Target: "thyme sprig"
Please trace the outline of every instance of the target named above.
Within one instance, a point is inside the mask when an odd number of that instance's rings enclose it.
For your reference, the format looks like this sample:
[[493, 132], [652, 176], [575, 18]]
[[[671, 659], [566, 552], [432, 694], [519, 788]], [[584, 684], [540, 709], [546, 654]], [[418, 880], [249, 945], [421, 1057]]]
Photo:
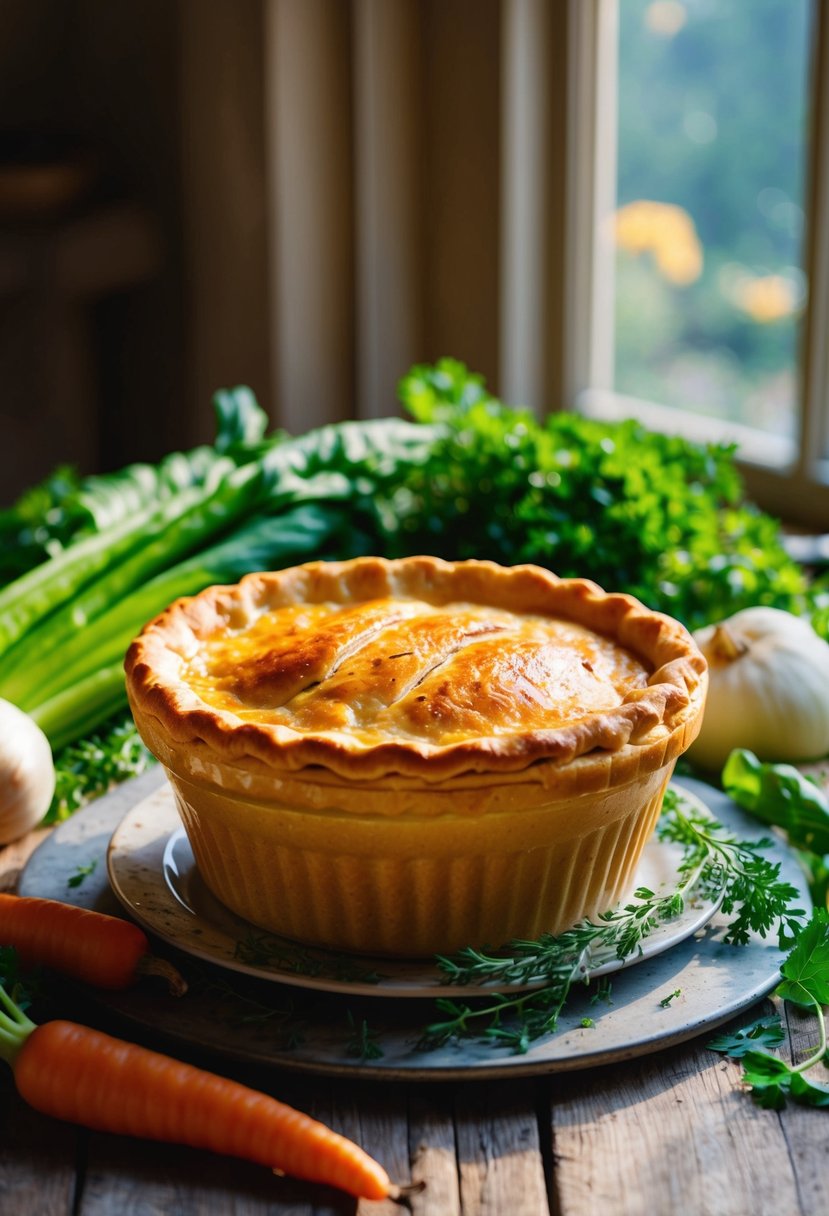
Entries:
[[[492, 984], [495, 988], [485, 1001], [472, 1004], [448, 998], [437, 1000], [438, 1010], [447, 1016], [427, 1026], [418, 1045], [427, 1050], [464, 1036], [475, 1036], [520, 1053], [527, 1051], [532, 1041], [554, 1031], [574, 983], [587, 982], [591, 972], [610, 956], [622, 961], [641, 951], [643, 941], [661, 924], [679, 916], [692, 896], [720, 900], [723, 914], [734, 914], [724, 940], [738, 945], [747, 943], [752, 930], [764, 938], [776, 926], [780, 948], [792, 942], [806, 913], [793, 904], [799, 892], [779, 876], [780, 866], [761, 855], [771, 841], [740, 841], [723, 826], [690, 804], [673, 788], [666, 795], [657, 833], [661, 840], [678, 844], [682, 852], [675, 889], [663, 895], [640, 886], [626, 904], [556, 936], [545, 934], [535, 941], [514, 940], [498, 955], [467, 947], [452, 957], [437, 957], [446, 985]], [[528, 991], [498, 991], [497, 985], [516, 987], [540, 981], [540, 985]]]

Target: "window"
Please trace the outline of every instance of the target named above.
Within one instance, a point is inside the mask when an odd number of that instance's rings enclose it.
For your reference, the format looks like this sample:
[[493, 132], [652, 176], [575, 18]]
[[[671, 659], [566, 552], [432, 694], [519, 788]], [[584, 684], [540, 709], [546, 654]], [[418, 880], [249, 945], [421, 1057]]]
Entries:
[[814, 0], [578, 0], [571, 6], [571, 68], [578, 87], [571, 106], [571, 225], [574, 232], [570, 270], [576, 322], [584, 331], [573, 339], [571, 381], [579, 409], [601, 417], [637, 416], [648, 425], [697, 438], [737, 442], [749, 490], [764, 506], [792, 521], [829, 529], [829, 462], [827, 389], [822, 340], [829, 287], [821, 215], [827, 211], [820, 137], [826, 93], [821, 47], [829, 21]]

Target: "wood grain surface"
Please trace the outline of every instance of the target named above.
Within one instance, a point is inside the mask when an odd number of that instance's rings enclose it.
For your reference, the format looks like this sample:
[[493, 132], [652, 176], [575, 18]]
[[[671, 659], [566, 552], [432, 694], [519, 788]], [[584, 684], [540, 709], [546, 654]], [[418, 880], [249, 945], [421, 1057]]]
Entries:
[[[739, 1064], [707, 1051], [703, 1039], [655, 1055], [601, 1069], [503, 1081], [425, 1084], [314, 1079], [193, 1054], [193, 1062], [236, 1077], [311, 1113], [362, 1144], [400, 1184], [423, 1184], [405, 1200], [412, 1216], [722, 1216], [825, 1216], [829, 1191], [829, 1112], [792, 1106], [781, 1112], [759, 1110], [741, 1089]], [[256, 1166], [182, 1148], [86, 1132], [37, 1115], [17, 1097], [9, 1069], [0, 1078], [0, 1213], [18, 1216], [385, 1216], [407, 1209], [393, 1203], [357, 1202], [333, 1190], [274, 1176]], [[803, 1060], [817, 1042], [816, 1020], [786, 1007], [784, 1055]], [[42, 830], [0, 851], [0, 889], [11, 889], [29, 852], [43, 839]], [[771, 1007], [768, 1002], [736, 1020], [742, 1026]]]

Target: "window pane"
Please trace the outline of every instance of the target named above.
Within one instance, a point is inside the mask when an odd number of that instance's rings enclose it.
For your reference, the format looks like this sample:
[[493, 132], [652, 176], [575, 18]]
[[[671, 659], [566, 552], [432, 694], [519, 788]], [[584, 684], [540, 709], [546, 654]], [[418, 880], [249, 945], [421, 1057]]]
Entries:
[[809, 0], [619, 0], [619, 76], [614, 387], [618, 392], [792, 438], [798, 422], [798, 343], [807, 287], [803, 271], [804, 181], [812, 8]]

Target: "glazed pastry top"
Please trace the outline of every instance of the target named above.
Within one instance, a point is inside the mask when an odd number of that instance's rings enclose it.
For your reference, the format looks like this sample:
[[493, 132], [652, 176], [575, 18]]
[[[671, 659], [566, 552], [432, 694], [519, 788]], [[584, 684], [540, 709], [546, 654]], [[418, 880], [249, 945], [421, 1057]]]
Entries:
[[575, 622], [466, 603], [431, 604], [421, 600], [386, 597], [348, 605], [335, 603], [289, 604], [264, 613], [245, 629], [227, 628], [204, 641], [197, 654], [183, 667], [181, 678], [207, 705], [234, 714], [243, 721], [278, 724], [300, 732], [346, 734], [367, 745], [391, 739], [419, 739], [441, 745], [473, 738], [552, 729], [583, 718], [586, 714], [617, 707], [631, 690], [645, 686], [650, 668], [627, 648]]

